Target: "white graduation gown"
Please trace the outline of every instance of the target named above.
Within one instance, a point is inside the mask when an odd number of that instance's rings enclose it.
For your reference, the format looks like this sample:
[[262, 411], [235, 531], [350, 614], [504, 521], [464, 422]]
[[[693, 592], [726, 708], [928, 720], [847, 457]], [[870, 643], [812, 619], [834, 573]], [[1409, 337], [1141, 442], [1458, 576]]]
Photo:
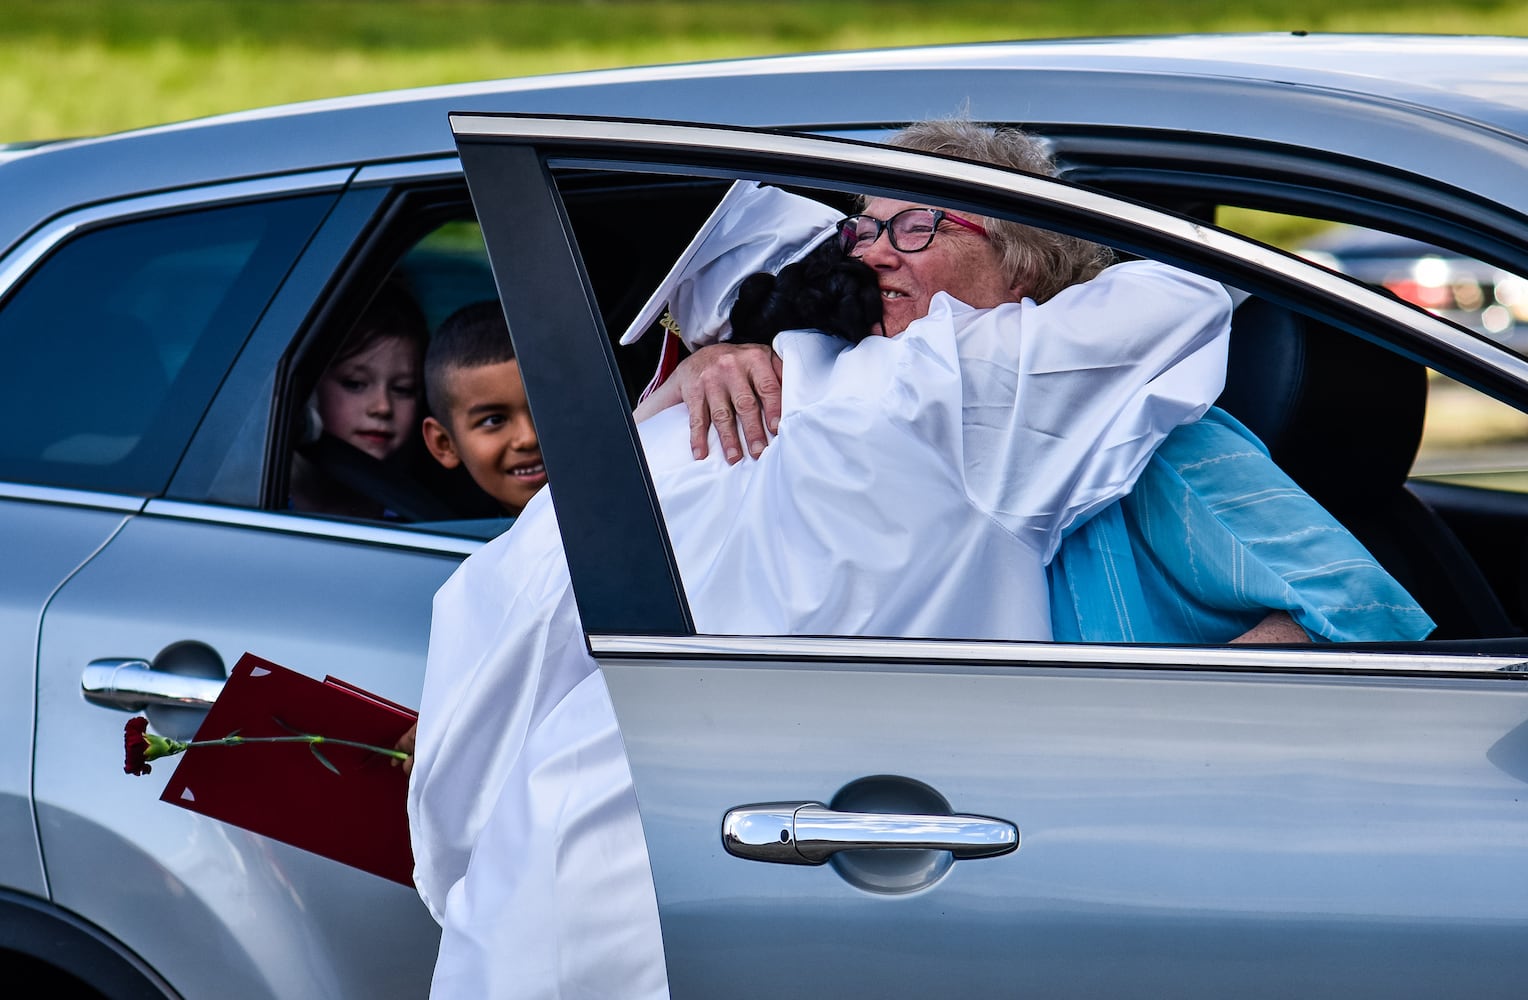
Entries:
[[[1223, 386], [1230, 301], [1221, 286], [1159, 264], [1122, 263], [1038, 306], [1029, 301], [976, 311], [943, 294], [897, 339], [871, 338], [854, 347], [812, 330], [777, 337], [785, 394], [778, 437], [759, 459], [727, 466], [715, 444], [706, 462], [691, 459], [686, 415], [679, 406], [643, 422], [641, 435], [698, 630], [718, 634], [827, 634], [1028, 639], [1050, 638], [1045, 567], [1067, 529], [1126, 493], [1165, 434], [1207, 410]], [[667, 988], [656, 902], [630, 775], [608, 695], [577, 620], [549, 491], [541, 492], [511, 530], [468, 558], [437, 594], [409, 800], [418, 890], [444, 928], [432, 998], [665, 997]]]

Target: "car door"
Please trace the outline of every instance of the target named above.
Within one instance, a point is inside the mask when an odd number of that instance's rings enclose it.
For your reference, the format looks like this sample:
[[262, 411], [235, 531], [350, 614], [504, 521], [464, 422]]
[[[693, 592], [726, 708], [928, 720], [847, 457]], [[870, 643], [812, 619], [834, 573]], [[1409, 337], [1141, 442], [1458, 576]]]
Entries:
[[[251, 652], [316, 677], [331, 675], [406, 705], [417, 704], [433, 593], [476, 542], [393, 526], [345, 522], [258, 508], [274, 394], [283, 358], [388, 198], [401, 172], [394, 168], [387, 184], [342, 172], [244, 328], [248, 341], [223, 372], [170, 483], [97, 529], [99, 537], [49, 603], [42, 620], [38, 667], [36, 792], [37, 821], [52, 899], [106, 932], [152, 967], [178, 995], [287, 998], [417, 996], [427, 991], [439, 931], [413, 889], [158, 801], [176, 762], [168, 759], [143, 778], [120, 774], [123, 723], [145, 711], [157, 732], [186, 740], [194, 732], [226, 674], [243, 653]], [[268, 213], [312, 179], [270, 182]], [[186, 192], [182, 208], [192, 219], [211, 209], [194, 201], [208, 192]], [[453, 163], [415, 170], [425, 176], [459, 172]]]
[[[5, 712], [0, 738], [9, 761], [29, 761], [36, 736], [34, 708], [39, 620], [55, 592], [143, 503], [130, 492], [154, 461], [83, 464], [68, 463], [67, 442], [57, 437], [59, 408], [90, 411], [89, 374], [66, 385], [43, 386], [40, 374], [53, 370], [55, 380], [67, 374], [56, 370], [61, 342], [89, 343], [104, 332], [83, 309], [52, 308], [50, 285], [74, 285], [101, 261], [91, 259], [91, 249], [54, 259], [46, 275], [29, 282], [24, 280], [40, 259], [47, 257], [58, 241], [57, 231], [44, 230], [0, 258], [0, 343], [7, 353], [9, 374], [3, 408], [11, 430], [0, 450], [0, 551], [5, 553], [5, 570], [0, 578], [0, 684]], [[11, 848], [0, 863], [0, 884], [28, 896], [45, 897], [47, 886], [33, 812], [31, 768], [15, 765], [0, 776], [0, 835]], [[64, 222], [88, 226], [89, 213]], [[51, 398], [40, 397], [45, 388], [51, 390]], [[63, 454], [49, 449], [64, 444]]]
[[[30, 759], [35, 718], [31, 710], [35, 688], [38, 626], [44, 607], [60, 585], [107, 539], [138, 504], [130, 500], [113, 503], [96, 495], [38, 488], [26, 483], [6, 482], [0, 489], [0, 547], [7, 553], [7, 571], [0, 575], [0, 656], [8, 666], [0, 676], [6, 718], [0, 727], [10, 760], [22, 761]], [[39, 897], [47, 891], [32, 809], [32, 785], [29, 767], [12, 767], [0, 779], [0, 830], [11, 849], [0, 866], [0, 883]]]
[[[603, 513], [563, 539], [583, 623], [612, 695], [632, 768], [656, 888], [674, 997], [951, 995], [1164, 996], [1518, 995], [1528, 966], [1512, 943], [1528, 918], [1528, 802], [1528, 695], [1520, 681], [1524, 643], [1362, 648], [1126, 647], [832, 637], [695, 635], [602, 328], [553, 179], [564, 166], [674, 170], [896, 195], [991, 214], [1010, 213], [1215, 275], [1287, 302], [1366, 315], [1381, 337], [1454, 339], [1449, 327], [1264, 248], [1141, 207], [1031, 177], [833, 141], [688, 126], [458, 114], [452, 121], [501, 289], [539, 293], [503, 296], [565, 524], [570, 511]], [[1495, 375], [1525, 373], [1510, 357], [1486, 350]], [[579, 424], [566, 438], [549, 428], [572, 418], [575, 397]]]

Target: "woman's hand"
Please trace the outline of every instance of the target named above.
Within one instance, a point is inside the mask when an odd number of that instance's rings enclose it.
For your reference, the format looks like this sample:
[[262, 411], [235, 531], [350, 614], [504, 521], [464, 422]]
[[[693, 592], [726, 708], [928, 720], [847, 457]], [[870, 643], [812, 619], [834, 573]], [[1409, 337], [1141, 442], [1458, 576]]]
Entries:
[[707, 457], [709, 429], [715, 426], [728, 464], [735, 464], [742, 458], [742, 442], [746, 442], [749, 453], [757, 458], [768, 444], [768, 435], [777, 431], [781, 413], [781, 360], [768, 345], [722, 343], [701, 348], [678, 365], [670, 379], [634, 411], [637, 421], [682, 399], [689, 412], [692, 452], [697, 460]]
[[1231, 644], [1264, 643], [1307, 643], [1311, 641], [1309, 636], [1304, 630], [1287, 612], [1277, 611], [1272, 613], [1247, 632], [1231, 640]]

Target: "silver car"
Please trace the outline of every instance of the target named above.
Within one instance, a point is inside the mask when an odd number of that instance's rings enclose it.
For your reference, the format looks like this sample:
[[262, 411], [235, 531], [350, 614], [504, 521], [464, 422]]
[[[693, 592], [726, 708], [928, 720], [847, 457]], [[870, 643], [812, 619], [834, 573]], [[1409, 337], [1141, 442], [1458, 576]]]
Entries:
[[[1021, 43], [802, 57], [518, 80], [301, 105], [12, 152], [0, 159], [0, 344], [7, 350], [0, 471], [1, 750], [16, 763], [0, 779], [0, 956], [47, 995], [92, 991], [106, 997], [416, 997], [426, 994], [439, 932], [411, 889], [157, 801], [165, 775], [121, 776], [122, 723], [145, 710], [157, 732], [189, 736], [228, 668], [244, 651], [417, 705], [434, 590], [481, 541], [483, 507], [459, 481], [419, 468], [356, 471], [353, 485], [396, 512], [386, 521], [318, 516], [288, 506], [306, 399], [337, 344], [386, 279], [406, 282], [432, 324], [465, 302], [500, 297], [528, 383], [584, 625], [614, 697], [640, 798], [674, 996], [1514, 996], [1528, 977], [1519, 941], [1528, 924], [1528, 498], [1521, 495], [1528, 361], [1459, 325], [1234, 231], [1247, 209], [1425, 237], [1517, 274], [1528, 274], [1528, 40], [1265, 36]], [[811, 190], [831, 200], [870, 190], [1066, 230], [1207, 274], [1241, 290], [1225, 406], [1259, 432], [1283, 467], [1357, 535], [1440, 624], [1429, 641], [1384, 646], [1118, 646], [695, 634], [629, 417], [657, 343], [612, 344], [731, 181], [743, 176]], [[889, 151], [878, 143], [898, 123], [966, 108], [977, 120], [1021, 124], [1050, 142], [1064, 171], [1059, 181]], [[991, 816], [1018, 833], [1019, 850], [994, 856], [936, 840], [916, 850], [872, 814]], [[750, 803], [785, 803], [811, 856], [725, 850], [723, 821]], [[1479, 446], [1503, 458], [1462, 486], [1448, 461]], [[1436, 475], [1412, 475], [1420, 448]]]

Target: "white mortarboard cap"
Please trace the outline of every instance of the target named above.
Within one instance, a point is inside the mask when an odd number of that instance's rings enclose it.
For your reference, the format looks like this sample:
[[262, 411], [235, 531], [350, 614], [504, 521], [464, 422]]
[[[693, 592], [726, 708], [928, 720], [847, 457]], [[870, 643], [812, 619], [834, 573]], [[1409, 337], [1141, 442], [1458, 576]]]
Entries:
[[803, 257], [831, 233], [842, 214], [823, 203], [753, 181], [737, 181], [727, 192], [621, 338], [621, 345], [636, 342], [667, 310], [677, 325], [677, 333], [690, 350], [728, 338], [731, 332], [728, 317], [742, 281], [755, 272], [775, 272]]

